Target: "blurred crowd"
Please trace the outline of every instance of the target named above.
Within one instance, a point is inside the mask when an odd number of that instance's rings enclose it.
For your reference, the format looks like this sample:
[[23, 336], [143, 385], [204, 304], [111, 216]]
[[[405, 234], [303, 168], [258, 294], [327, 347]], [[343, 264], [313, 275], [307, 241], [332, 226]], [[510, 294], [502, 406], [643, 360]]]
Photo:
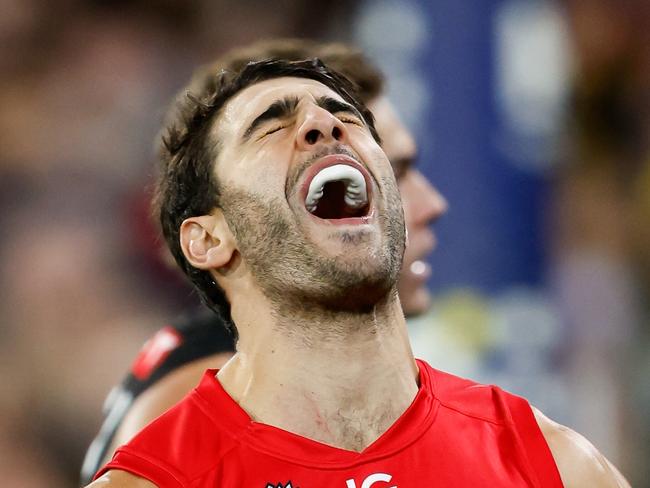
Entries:
[[630, 474], [633, 486], [650, 486], [650, 470], [647, 465], [650, 448], [650, 206], [650, 6], [645, 2], [589, 2], [567, 1], [568, 17], [578, 61], [565, 140], [566, 162], [553, 176], [552, 208], [549, 220], [552, 281], [563, 306], [564, 317], [570, 327], [566, 346], [571, 350], [571, 360], [567, 365], [567, 375], [577, 398], [584, 398], [579, 426], [590, 426], [617, 449], [621, 464]]
[[[285, 36], [350, 41], [360, 2], [287, 0], [280, 2], [205, 0], [96, 1], [66, 0], [0, 0], [0, 223], [3, 229], [0, 251], [0, 466], [7, 487], [75, 486], [83, 453], [100, 423], [102, 403], [111, 386], [121, 379], [144, 340], [196, 299], [187, 286], [161, 260], [155, 228], [148, 220], [147, 191], [153, 171], [153, 143], [165, 106], [195, 68], [232, 47], [263, 38]], [[556, 365], [571, 399], [558, 407], [572, 412], [567, 417], [619, 465], [635, 486], [650, 486], [650, 353], [650, 51], [650, 7], [645, 0], [566, 0], [557, 4], [570, 34], [573, 60], [569, 95], [558, 141], [559, 162], [548, 169], [548, 200], [544, 228], [548, 281], [543, 297], [558, 310], [557, 320], [535, 320], [535, 307], [519, 296], [502, 297], [502, 303], [515, 300], [519, 307], [505, 332], [511, 337], [534, 334], [555, 337], [543, 360]], [[476, 343], [486, 339], [477, 331], [487, 316], [472, 292], [451, 288], [439, 291], [437, 320], [445, 323], [435, 337]], [[471, 370], [483, 381], [500, 382], [484, 372]], [[513, 341], [524, 352], [526, 341]], [[553, 322], [556, 330], [539, 332]], [[464, 364], [457, 358], [448, 358], [450, 364]]]

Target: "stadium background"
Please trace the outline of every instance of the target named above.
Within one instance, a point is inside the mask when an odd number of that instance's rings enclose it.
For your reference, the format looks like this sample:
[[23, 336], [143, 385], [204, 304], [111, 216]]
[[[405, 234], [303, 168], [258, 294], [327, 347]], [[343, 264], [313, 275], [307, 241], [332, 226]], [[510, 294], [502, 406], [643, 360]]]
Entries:
[[431, 313], [411, 323], [415, 350], [436, 366], [524, 394], [552, 417], [582, 432], [621, 468], [635, 486], [650, 486], [650, 299], [650, 5], [644, 0], [410, 0], [231, 2], [217, 0], [81, 1], [0, 0], [0, 223], [2, 227], [0, 246], [0, 465], [6, 487], [74, 486], [84, 449], [99, 425], [102, 402], [110, 386], [121, 378], [144, 339], [195, 298], [154, 256], [158, 247], [147, 224], [146, 191], [152, 171], [152, 145], [166, 101], [187, 80], [193, 68], [234, 46], [265, 37], [295, 36], [352, 42], [364, 48], [388, 74], [390, 96], [420, 143], [419, 166], [450, 201], [450, 213], [436, 226], [440, 245], [431, 258], [435, 302]]

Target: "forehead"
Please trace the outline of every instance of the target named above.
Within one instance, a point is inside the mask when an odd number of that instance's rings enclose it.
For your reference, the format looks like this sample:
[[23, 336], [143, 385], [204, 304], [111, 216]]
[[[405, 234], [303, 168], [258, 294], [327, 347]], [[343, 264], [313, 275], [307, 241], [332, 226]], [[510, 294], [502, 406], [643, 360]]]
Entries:
[[330, 88], [315, 80], [305, 78], [287, 77], [280, 77], [259, 82], [244, 89], [231, 99], [224, 107], [220, 120], [222, 128], [226, 126], [231, 126], [235, 129], [248, 123], [266, 109], [272, 102], [288, 97], [297, 97], [302, 103], [302, 99], [315, 100], [320, 97], [327, 96], [342, 101], [342, 97]]

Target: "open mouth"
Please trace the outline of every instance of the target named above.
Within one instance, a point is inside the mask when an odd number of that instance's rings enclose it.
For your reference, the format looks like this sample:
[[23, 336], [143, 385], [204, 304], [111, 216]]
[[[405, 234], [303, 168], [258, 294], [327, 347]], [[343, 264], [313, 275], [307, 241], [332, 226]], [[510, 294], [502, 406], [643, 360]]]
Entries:
[[354, 165], [343, 163], [327, 166], [319, 171], [309, 180], [304, 201], [306, 210], [317, 218], [328, 220], [358, 219], [368, 217], [370, 210], [368, 183], [364, 174]]

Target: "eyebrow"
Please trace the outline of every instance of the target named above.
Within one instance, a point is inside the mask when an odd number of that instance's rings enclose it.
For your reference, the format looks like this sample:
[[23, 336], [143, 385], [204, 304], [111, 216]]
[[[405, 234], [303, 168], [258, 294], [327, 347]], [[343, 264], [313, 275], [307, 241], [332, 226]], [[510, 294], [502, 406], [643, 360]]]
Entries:
[[272, 103], [263, 113], [256, 117], [246, 130], [243, 136], [244, 141], [248, 140], [254, 131], [262, 124], [270, 120], [287, 118], [295, 112], [300, 99], [296, 97], [289, 96]]
[[347, 103], [328, 96], [320, 96], [316, 101], [317, 105], [322, 108], [333, 114], [339, 113], [343, 112], [351, 114], [355, 116], [365, 123], [365, 120], [359, 111], [353, 106]]
[[[299, 101], [298, 97], [293, 96], [289, 96], [282, 99], [274, 101], [267, 109], [253, 120], [244, 133], [242, 140], [247, 141], [258, 127], [269, 120], [288, 118], [296, 112]], [[333, 114], [344, 112], [355, 116], [365, 123], [365, 120], [359, 111], [353, 106], [347, 103], [328, 96], [321, 96], [316, 100], [316, 104], [322, 108]]]

